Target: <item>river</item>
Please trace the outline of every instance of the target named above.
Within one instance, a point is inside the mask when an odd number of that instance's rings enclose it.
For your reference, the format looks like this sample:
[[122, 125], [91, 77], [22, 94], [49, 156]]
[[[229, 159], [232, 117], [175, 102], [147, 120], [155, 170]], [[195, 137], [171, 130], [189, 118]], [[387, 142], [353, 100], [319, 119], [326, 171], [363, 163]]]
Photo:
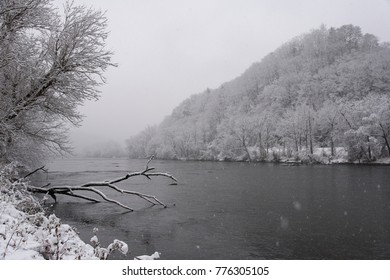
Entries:
[[[155, 177], [151, 180], [139, 177], [120, 183], [120, 187], [154, 195], [167, 204], [167, 208], [156, 206], [150, 207], [146, 201], [135, 197], [128, 197], [112, 191], [106, 192], [109, 196], [133, 207], [137, 211], [131, 212], [110, 203], [91, 203], [74, 198], [60, 197], [55, 205], [49, 200], [48, 209], [56, 214], [64, 222], [76, 227], [84, 241], [89, 242], [95, 227], [99, 229], [98, 238], [105, 247], [115, 238], [128, 243], [131, 254], [126, 257], [117, 253], [113, 255], [114, 259], [133, 258], [137, 255], [150, 254], [161, 251], [161, 259], [390, 259], [390, 166], [318, 165], [285, 166], [276, 164], [258, 164], [219, 162], [167, 161], [155, 160], [149, 165], [156, 167], [156, 171], [169, 172], [179, 180], [178, 185], [171, 185], [171, 180], [164, 177]], [[79, 158], [58, 160], [49, 164], [49, 173], [34, 179], [34, 184], [39, 185], [50, 181], [52, 185], [76, 185], [91, 181], [100, 181], [120, 177], [131, 171], [143, 170], [146, 160], [114, 159], [87, 159]]]

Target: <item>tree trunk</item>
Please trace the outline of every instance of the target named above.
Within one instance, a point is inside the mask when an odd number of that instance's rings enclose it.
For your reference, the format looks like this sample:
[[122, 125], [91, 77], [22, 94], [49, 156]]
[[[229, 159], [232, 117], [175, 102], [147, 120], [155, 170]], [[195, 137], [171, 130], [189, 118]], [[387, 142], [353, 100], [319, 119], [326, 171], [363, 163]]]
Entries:
[[389, 142], [387, 138], [388, 138], [388, 136], [382, 124], [383, 123], [378, 124], [380, 125], [382, 132], [382, 137], [384, 138], [388, 153], [389, 157], [390, 155], [390, 146]]
[[262, 152], [262, 148], [263, 150], [262, 143], [262, 136], [261, 132], [258, 133], [259, 145], [259, 153], [261, 158]]
[[302, 151], [303, 149], [303, 134], [300, 134], [299, 138], [300, 136], [299, 140], [300, 138], [300, 146], [299, 150]]
[[367, 136], [368, 150], [368, 158], [370, 162], [372, 159], [371, 149], [370, 145], [370, 141], [369, 136]]
[[310, 154], [313, 154], [313, 146], [312, 131], [312, 126], [311, 119], [310, 110], [309, 113], [309, 124], [308, 122], [309, 126], [309, 140], [310, 150]]
[[333, 157], [335, 154], [334, 141], [332, 136], [330, 137], [331, 151], [331, 156]]
[[390, 149], [389, 140], [387, 140], [387, 137], [382, 137], [385, 138], [386, 148], [387, 146], [387, 152], [390, 158]]
[[266, 140], [266, 155], [268, 158], [269, 152], [269, 129], [267, 126], [266, 133], [267, 131]]
[[195, 125], [194, 134], [194, 143], [196, 147], [197, 144], [197, 129]]
[[308, 142], [308, 133], [309, 129], [308, 126], [308, 122], [306, 122], [305, 125], [305, 146], [306, 152], [309, 148]]
[[333, 157], [335, 155], [334, 140], [333, 136], [334, 128], [334, 117], [331, 123], [330, 122], [331, 127], [330, 134], [331, 150], [331, 156]]
[[248, 161], [251, 162], [252, 162], [252, 157], [251, 159], [250, 153], [246, 144], [246, 141], [244, 136], [243, 139], [242, 143], [244, 148], [246, 152], [248, 157]]

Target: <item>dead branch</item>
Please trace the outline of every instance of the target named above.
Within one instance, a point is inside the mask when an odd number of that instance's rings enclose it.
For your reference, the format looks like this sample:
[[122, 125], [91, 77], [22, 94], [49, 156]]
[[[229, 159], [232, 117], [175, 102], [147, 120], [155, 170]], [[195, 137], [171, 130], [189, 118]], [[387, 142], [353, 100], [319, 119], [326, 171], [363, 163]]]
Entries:
[[92, 202], [101, 202], [100, 200], [77, 193], [79, 191], [89, 192], [94, 193], [99, 196], [103, 200], [117, 205], [130, 211], [133, 211], [133, 209], [115, 200], [108, 197], [101, 191], [95, 188], [98, 187], [106, 187], [114, 190], [122, 194], [125, 194], [137, 196], [147, 201], [153, 205], [160, 205], [166, 208], [168, 206], [162, 202], [155, 196], [133, 191], [126, 190], [118, 187], [116, 184], [136, 176], [143, 176], [151, 180], [151, 177], [155, 177], [160, 176], [170, 178], [176, 183], [177, 179], [169, 173], [155, 172], [149, 172], [156, 168], [149, 167], [149, 163], [154, 159], [153, 155], [148, 161], [144, 170], [130, 173], [118, 178], [101, 182], [89, 182], [79, 186], [56, 186], [50, 187], [46, 185], [42, 187], [36, 187], [30, 186], [29, 190], [34, 193], [42, 193], [50, 195], [56, 202], [56, 194], [60, 194], [68, 196], [80, 198]]
[[[68, 192], [65, 192], [61, 193], [61, 194], [70, 196], [78, 198], [81, 198], [85, 200], [97, 203], [100, 202], [99, 200], [94, 198], [78, 194], [73, 193], [75, 192], [70, 192], [70, 190], [68, 194]], [[54, 198], [55, 200], [57, 199], [55, 198]]]
[[23, 177], [25, 179], [28, 177], [41, 170], [45, 172], [47, 172], [47, 169], [45, 169], [45, 166], [41, 166], [43, 167], [40, 167], [34, 170]]

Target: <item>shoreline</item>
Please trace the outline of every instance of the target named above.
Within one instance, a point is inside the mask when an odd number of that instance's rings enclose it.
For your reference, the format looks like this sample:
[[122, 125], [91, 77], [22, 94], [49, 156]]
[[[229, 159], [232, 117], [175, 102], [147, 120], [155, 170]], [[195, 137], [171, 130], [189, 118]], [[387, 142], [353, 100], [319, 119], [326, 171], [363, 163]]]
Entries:
[[[369, 165], [376, 166], [390, 166], [390, 158], [382, 158], [383, 161], [361, 162], [353, 161], [355, 162], [350, 162], [346, 160], [329, 162], [309, 161], [295, 160], [292, 158], [288, 158], [281, 160], [275, 161], [277, 160], [254, 160], [250, 161], [242, 159], [208, 159], [186, 158], [161, 158], [155, 157], [156, 160], [176, 161], [209, 162], [227, 162], [225, 163], [233, 162], [257, 164], [259, 163], [287, 165], [291, 164], [292, 167], [295, 163], [295, 166], [302, 165], [348, 165], [365, 166], [363, 165], [371, 166]], [[150, 159], [146, 157], [144, 158], [137, 158], [127, 157], [127, 159], [147, 160]]]
[[[224, 162], [228, 163], [230, 162], [251, 163], [256, 164], [260, 163], [273, 164], [288, 165], [289, 163], [299, 165], [349, 165], [386, 166], [390, 166], [390, 157], [384, 158], [374, 161], [369, 162], [363, 161], [362, 162], [354, 161], [353, 162], [340, 158], [330, 162], [320, 161], [296, 160], [293, 158], [284, 158], [280, 160], [255, 160], [249, 161], [245, 159], [215, 159], [193, 158], [167, 158], [155, 157], [154, 160], [174, 161], [178, 161], [207, 162]], [[90, 157], [77, 155], [72, 157], [58, 158], [53, 160], [70, 159], [102, 159], [109, 160], [120, 159], [143, 160], [148, 161], [151, 157], [129, 157], [125, 156], [117, 157]]]
[[94, 235], [91, 239], [89, 244], [85, 241], [81, 239], [76, 229], [67, 223], [62, 223], [60, 219], [54, 213], [49, 214], [42, 203], [47, 199], [46, 195], [40, 200], [28, 190], [31, 182], [19, 176], [16, 165], [11, 163], [0, 168], [0, 216], [0, 260], [92, 260], [107, 259], [112, 252], [116, 250], [125, 255], [128, 253], [128, 245], [122, 241], [115, 239], [107, 248], [101, 247], [96, 233], [98, 229], [94, 228]]

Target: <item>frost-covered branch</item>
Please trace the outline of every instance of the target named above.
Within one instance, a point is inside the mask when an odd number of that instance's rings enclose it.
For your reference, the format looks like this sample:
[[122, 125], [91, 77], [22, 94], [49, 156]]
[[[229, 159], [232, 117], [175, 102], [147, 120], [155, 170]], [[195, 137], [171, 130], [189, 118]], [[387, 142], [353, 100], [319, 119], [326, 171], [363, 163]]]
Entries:
[[78, 126], [82, 120], [82, 116], [77, 108], [87, 100], [98, 99], [100, 94], [100, 86], [105, 83], [105, 71], [116, 63], [111, 62], [112, 52], [106, 49], [107, 29], [107, 19], [104, 12], [77, 5], [72, 1], [65, 1], [63, 11], [58, 11], [55, 7], [55, 0], [0, 0], [0, 160], [6, 162], [17, 161], [30, 166], [40, 161], [48, 154], [61, 154], [71, 152], [71, 147], [68, 140], [68, 124]]
[[94, 249], [94, 253], [96, 257], [102, 260], [107, 260], [109, 256], [112, 252], [116, 250], [122, 253], [122, 254], [127, 255], [129, 251], [128, 249], [128, 245], [124, 242], [117, 239], [113, 239], [115, 240], [110, 244], [109, 244], [107, 248], [101, 247], [101, 245], [98, 239], [97, 235], [98, 229], [94, 227], [94, 235], [90, 240], [91, 243]]

